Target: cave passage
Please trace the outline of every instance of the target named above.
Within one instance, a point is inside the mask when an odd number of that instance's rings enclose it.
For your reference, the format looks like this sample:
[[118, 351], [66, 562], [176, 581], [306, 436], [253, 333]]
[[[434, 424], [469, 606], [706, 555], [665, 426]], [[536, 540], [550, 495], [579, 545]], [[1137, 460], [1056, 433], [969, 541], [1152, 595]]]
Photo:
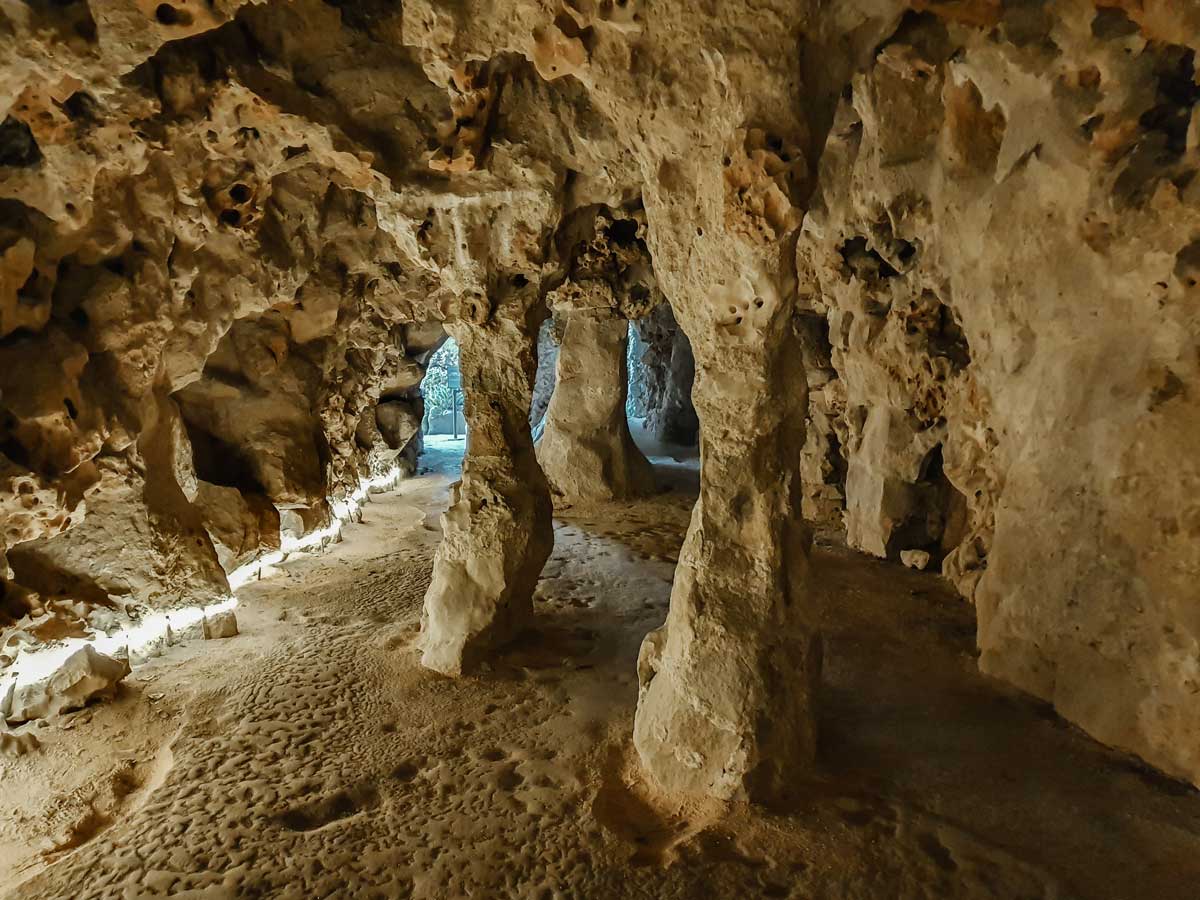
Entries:
[[424, 402], [424, 415], [422, 433], [426, 435], [450, 435], [453, 440], [465, 434], [465, 422], [462, 416], [462, 377], [459, 362], [458, 343], [452, 338], [448, 338], [429, 359], [421, 385], [421, 392]]
[[0, 3], [0, 896], [18, 898], [828, 898], [832, 900], [1195, 900], [1200, 876], [1200, 188], [1200, 5], [1162, 0], [615, 0], [256, 0], [34, 0]]

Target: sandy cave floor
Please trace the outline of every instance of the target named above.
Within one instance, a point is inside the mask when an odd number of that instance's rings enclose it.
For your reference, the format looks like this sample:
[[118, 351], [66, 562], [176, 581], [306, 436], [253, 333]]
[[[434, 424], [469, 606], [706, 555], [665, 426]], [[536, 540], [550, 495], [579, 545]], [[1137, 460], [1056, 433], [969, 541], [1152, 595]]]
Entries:
[[457, 455], [440, 443], [422, 459], [430, 471], [377, 498], [330, 552], [285, 563], [277, 575], [243, 588], [238, 638], [180, 646], [133, 673], [115, 702], [90, 708], [38, 730], [42, 751], [0, 764], [0, 892], [20, 898], [157, 897], [683, 898], [1087, 898], [1193, 900], [1200, 895], [1200, 795], [1096, 744], [1036, 703], [977, 674], [971, 610], [936, 578], [848, 551], [831, 539], [818, 539], [814, 561], [826, 657], [821, 715], [822, 761], [790, 811], [682, 806], [639, 782], [629, 739], [637, 693], [635, 663], [641, 637], [664, 618], [674, 563], [698, 484], [694, 461], [655, 457], [664, 493], [645, 501], [559, 514], [555, 550], [538, 591], [539, 629], [477, 678], [453, 681], [423, 671], [412, 647]]

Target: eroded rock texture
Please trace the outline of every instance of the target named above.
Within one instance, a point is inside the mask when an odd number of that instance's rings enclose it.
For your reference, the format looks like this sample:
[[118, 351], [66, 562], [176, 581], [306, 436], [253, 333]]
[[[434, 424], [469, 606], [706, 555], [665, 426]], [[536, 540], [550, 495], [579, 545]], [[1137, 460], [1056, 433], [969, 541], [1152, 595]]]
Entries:
[[[396, 227], [380, 210], [399, 201], [364, 149], [348, 147], [339, 124], [325, 124], [286, 89], [283, 74], [317, 44], [329, 51], [324, 64], [341, 71], [355, 41], [336, 12], [316, 4], [211, 30], [233, 12], [106, 11], [98, 19], [80, 2], [67, 8], [7, 7], [3, 103], [7, 111], [0, 154], [3, 338], [0, 361], [0, 450], [5, 477], [3, 538], [4, 660], [46, 638], [111, 631], [152, 612], [209, 604], [230, 594], [225, 575], [263, 551], [281, 546], [280, 517], [299, 519], [304, 532], [325, 526], [338, 500], [395, 463], [405, 429], [376, 428], [376, 400], [387, 390], [419, 384], [421, 364], [443, 333], [427, 302], [427, 266], [401, 264], [420, 252], [414, 221]], [[388, 63], [428, 83], [401, 50]], [[422, 130], [407, 119], [403, 130], [412, 145], [423, 144]], [[208, 31], [189, 46], [162, 43]]]
[[977, 605], [982, 668], [1053, 702], [1061, 713], [1107, 742], [1135, 750], [1170, 772], [1200, 778], [1195, 738], [1200, 710], [1193, 697], [1199, 633], [1184, 610], [1194, 604], [1198, 556], [1195, 447], [1200, 420], [1195, 394], [1197, 319], [1194, 289], [1197, 227], [1197, 10], [1165, 5], [1059, 3], [981, 6], [979, 24], [911, 13], [846, 90], [821, 162], [819, 201], [807, 219], [797, 254], [805, 305], [824, 315], [835, 378], [817, 389], [822, 409], [810, 435], [812, 457], [841, 456], [822, 479], [845, 486], [847, 536], [853, 545], [882, 556], [924, 550]]
[[556, 377], [536, 455], [556, 497], [567, 504], [631, 498], [653, 491], [653, 470], [630, 434], [626, 412], [628, 391], [627, 344], [630, 319], [640, 317], [661, 300], [644, 241], [644, 215], [625, 217], [598, 215], [591, 225], [591, 236], [575, 252], [568, 280], [549, 295], [556, 318], [562, 319], [562, 335], [556, 361]]
[[[529, 623], [529, 596], [548, 547], [549, 496], [529, 435], [538, 325], [557, 301], [564, 372], [579, 358], [602, 404], [567, 404], [544, 425], [593, 454], [609, 485], [641, 481], [619, 409], [619, 327], [636, 317], [667, 372], [649, 423], [667, 441], [700, 436], [703, 481], [666, 625], [644, 647], [636, 746], [655, 781], [686, 792], [773, 794], [810, 760], [820, 649], [806, 612], [807, 518], [843, 526], [853, 547], [942, 570], [977, 607], [982, 668], [1041, 696], [1098, 737], [1200, 782], [1196, 578], [1200, 564], [1196, 298], [1200, 267], [1198, 11], [1192, 4], [1085, 0], [793, 0], [763, 4], [478, 2], [130, 4], [83, 0], [66, 4], [6, 4], [0, 12], [0, 499], [1, 665], [19, 649], [226, 597], [232, 568], [328, 524], [362, 480], [414, 460], [422, 367], [447, 327], [462, 343], [471, 447], [426, 606], [425, 662], [453, 674]], [[588, 239], [635, 220], [634, 260], [589, 272]], [[541, 451], [556, 485], [573, 450]]]

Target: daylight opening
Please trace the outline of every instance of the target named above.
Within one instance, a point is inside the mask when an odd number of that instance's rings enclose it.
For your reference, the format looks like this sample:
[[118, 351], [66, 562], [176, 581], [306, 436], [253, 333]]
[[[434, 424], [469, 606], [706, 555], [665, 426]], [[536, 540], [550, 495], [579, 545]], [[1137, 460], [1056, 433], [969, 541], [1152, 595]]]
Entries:
[[424, 403], [424, 415], [422, 423], [423, 453], [449, 453], [461, 456], [465, 450], [466, 422], [463, 407], [463, 394], [458, 345], [454, 338], [448, 338], [431, 357], [421, 387]]

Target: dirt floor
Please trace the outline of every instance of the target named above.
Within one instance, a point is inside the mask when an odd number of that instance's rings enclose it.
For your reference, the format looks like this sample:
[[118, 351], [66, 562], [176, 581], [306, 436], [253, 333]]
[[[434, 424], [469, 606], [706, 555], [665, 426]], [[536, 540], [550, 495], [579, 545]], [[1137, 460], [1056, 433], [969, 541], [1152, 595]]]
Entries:
[[0, 763], [0, 891], [19, 898], [161, 897], [680, 898], [1110, 898], [1114, 900], [1194, 900], [1200, 896], [1200, 795], [1094, 743], [1040, 705], [978, 674], [973, 654], [973, 612], [939, 580], [819, 540], [814, 557], [826, 660], [821, 714], [822, 759], [792, 810], [682, 806], [641, 783], [629, 740], [637, 692], [634, 670], [640, 639], [664, 618], [674, 563], [698, 484], [694, 461], [655, 457], [663, 493], [646, 501], [560, 514], [553, 556], [538, 590], [538, 630], [476, 678], [453, 681], [422, 671], [412, 647], [456, 457], [443, 443], [422, 460], [432, 470], [375, 499], [330, 553], [284, 563], [277, 574], [240, 590], [240, 637], [181, 646], [134, 672], [118, 698], [37, 730], [41, 751]]

